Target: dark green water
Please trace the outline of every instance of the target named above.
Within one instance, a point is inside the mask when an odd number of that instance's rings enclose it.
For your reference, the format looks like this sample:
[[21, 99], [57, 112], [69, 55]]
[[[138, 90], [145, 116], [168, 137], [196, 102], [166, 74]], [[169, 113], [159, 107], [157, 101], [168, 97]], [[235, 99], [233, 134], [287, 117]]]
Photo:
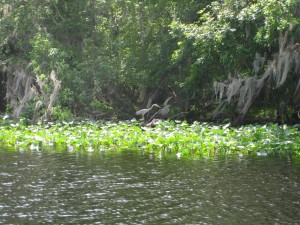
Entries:
[[0, 153], [0, 224], [149, 224], [300, 224], [300, 162], [286, 159], [262, 157], [240, 159], [232, 157], [220, 159], [208, 160], [159, 159], [152, 155], [128, 152], [117, 154], [90, 156], [86, 155], [66, 154], [55, 154], [36, 152], [10, 152], [3, 150]]

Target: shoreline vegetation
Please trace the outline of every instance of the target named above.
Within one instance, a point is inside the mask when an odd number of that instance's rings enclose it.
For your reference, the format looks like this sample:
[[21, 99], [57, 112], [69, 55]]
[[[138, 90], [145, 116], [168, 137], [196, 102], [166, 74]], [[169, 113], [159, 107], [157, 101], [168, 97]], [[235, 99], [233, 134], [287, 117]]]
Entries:
[[[253, 121], [261, 123], [300, 124], [300, 2], [295, 0], [226, 0], [222, 1], [210, 0], [197, 1], [193, 0], [179, 1], [104, 0], [82, 1], [45, 0], [33, 1], [1, 0], [0, 5], [0, 113], [8, 113], [16, 120], [24, 117], [36, 123], [40, 121], [70, 121], [76, 118], [90, 118], [96, 120], [114, 118], [121, 120], [131, 120], [138, 111], [140, 117], [150, 110], [149, 116], [158, 119], [197, 121], [211, 121], [215, 123], [229, 122], [236, 127]], [[150, 108], [155, 104], [162, 108]]]
[[149, 152], [159, 156], [175, 156], [179, 158], [208, 158], [219, 156], [235, 155], [239, 157], [248, 156], [260, 156], [279, 155], [300, 156], [300, 131], [297, 125], [292, 126], [272, 124], [260, 125], [248, 125], [237, 127], [233, 127], [228, 124], [216, 124], [195, 122], [190, 124], [185, 121], [158, 121], [155, 127], [151, 128], [141, 126], [141, 122], [134, 119], [130, 121], [100, 121], [85, 120], [78, 122], [45, 122], [34, 125], [28, 125], [27, 120], [23, 119], [16, 122], [5, 117], [0, 118], [0, 146], [4, 148], [19, 150], [34, 150], [32, 151], [52, 150], [55, 152], [68, 152], [91, 153], [128, 150]]

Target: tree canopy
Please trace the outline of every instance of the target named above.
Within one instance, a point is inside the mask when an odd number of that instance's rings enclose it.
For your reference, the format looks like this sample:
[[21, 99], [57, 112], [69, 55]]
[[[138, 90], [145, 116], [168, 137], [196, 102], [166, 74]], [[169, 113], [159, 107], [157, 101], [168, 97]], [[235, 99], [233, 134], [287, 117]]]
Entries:
[[76, 117], [111, 118], [127, 119], [133, 117], [138, 109], [149, 108], [154, 103], [162, 105], [170, 96], [169, 107], [169, 118], [197, 120], [233, 120], [237, 125], [248, 119], [252, 120], [289, 121], [297, 122], [300, 108], [299, 55], [299, 2], [295, 0], [242, 0], [202, 1], [190, 0], [186, 1], [172, 0], [116, 0], [27, 0], [5, 0], [0, 2], [0, 71], [5, 80], [7, 110], [15, 117], [26, 116], [35, 121], [42, 119], [64, 120]]

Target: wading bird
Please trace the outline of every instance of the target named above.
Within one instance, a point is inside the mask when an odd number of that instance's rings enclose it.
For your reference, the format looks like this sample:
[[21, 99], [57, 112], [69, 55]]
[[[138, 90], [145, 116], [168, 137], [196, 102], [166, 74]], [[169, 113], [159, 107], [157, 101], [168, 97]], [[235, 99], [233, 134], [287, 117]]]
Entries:
[[173, 97], [168, 97], [163, 104], [163, 108], [159, 109], [149, 120], [150, 122], [156, 117], [163, 119], [166, 119], [168, 116], [170, 109], [170, 105], [168, 104], [169, 102], [172, 98]]
[[164, 107], [168, 105], [168, 102], [174, 97], [170, 96], [172, 97], [168, 97], [163, 104]]
[[154, 107], [162, 108], [158, 105], [157, 104], [153, 104], [150, 108], [144, 109], [142, 109], [136, 112], [136, 115], [142, 115], [143, 120], [145, 120], [144, 115], [145, 117], [145, 114], [149, 113], [152, 109]]
[[157, 112], [157, 116], [161, 118], [167, 118], [170, 110], [170, 105], [165, 105], [164, 107]]

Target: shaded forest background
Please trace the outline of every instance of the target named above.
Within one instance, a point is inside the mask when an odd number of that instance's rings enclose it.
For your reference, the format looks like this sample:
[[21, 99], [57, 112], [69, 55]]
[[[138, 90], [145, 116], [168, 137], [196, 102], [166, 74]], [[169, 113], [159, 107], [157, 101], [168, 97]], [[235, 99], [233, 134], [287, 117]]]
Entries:
[[15, 118], [26, 117], [35, 122], [42, 120], [70, 120], [75, 118], [112, 119], [130, 119], [135, 117], [135, 112], [142, 108], [149, 108], [155, 103], [163, 107], [163, 103], [167, 104], [170, 110], [165, 118], [210, 121], [231, 121], [235, 124], [270, 121], [284, 123], [298, 123], [300, 106], [300, 65], [299, 0], [226, 0], [220, 1], [202, 0], [81, 0], [1, 0], [0, 8], [0, 111], [9, 113]]

